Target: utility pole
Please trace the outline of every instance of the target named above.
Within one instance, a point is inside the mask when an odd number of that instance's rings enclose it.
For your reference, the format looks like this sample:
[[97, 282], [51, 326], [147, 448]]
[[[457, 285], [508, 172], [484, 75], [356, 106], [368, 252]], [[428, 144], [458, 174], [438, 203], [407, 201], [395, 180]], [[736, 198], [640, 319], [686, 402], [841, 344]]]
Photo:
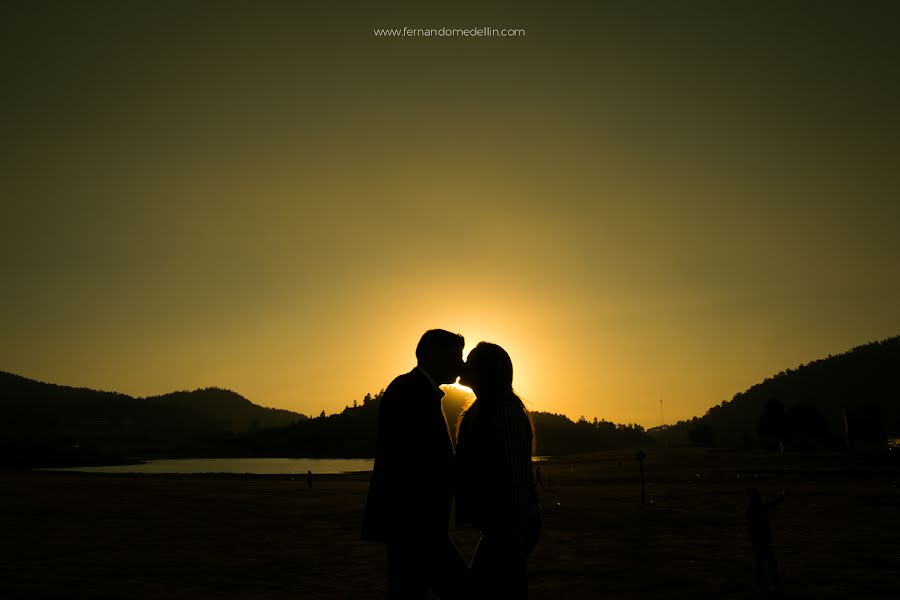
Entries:
[[[660, 409], [661, 427], [665, 426], [663, 407], [663, 398], [661, 395], [659, 399]], [[668, 449], [669, 447], [669, 437], [663, 433], [665, 441], [665, 448]]]

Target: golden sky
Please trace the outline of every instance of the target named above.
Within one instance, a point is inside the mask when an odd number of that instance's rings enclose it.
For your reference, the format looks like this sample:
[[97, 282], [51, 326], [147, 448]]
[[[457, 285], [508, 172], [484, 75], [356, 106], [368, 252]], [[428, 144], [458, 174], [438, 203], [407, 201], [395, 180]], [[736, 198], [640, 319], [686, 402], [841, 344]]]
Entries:
[[[423, 330], [439, 326], [465, 334], [469, 348], [484, 338], [507, 347], [514, 361], [517, 387], [532, 408], [655, 426], [663, 397], [667, 423], [696, 415], [782, 369], [900, 333], [900, 169], [900, 47], [898, 10], [894, 2], [536, 2], [501, 8], [488, 3], [378, 6], [370, 2], [148, 2], [6, 2], [1, 10], [3, 94], [0, 98], [0, 278], [0, 368], [38, 380], [145, 395], [210, 386], [231, 388], [259, 404], [314, 414], [336, 412], [414, 365], [414, 347]], [[375, 38], [374, 27], [523, 27], [525, 37]]]

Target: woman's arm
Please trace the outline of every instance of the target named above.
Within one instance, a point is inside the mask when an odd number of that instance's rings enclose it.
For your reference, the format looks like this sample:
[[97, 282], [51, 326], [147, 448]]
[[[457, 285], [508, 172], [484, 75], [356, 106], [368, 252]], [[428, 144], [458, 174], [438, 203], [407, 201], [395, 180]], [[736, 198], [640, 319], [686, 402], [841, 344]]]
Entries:
[[519, 542], [523, 544], [528, 518], [528, 506], [532, 483], [531, 460], [531, 447], [528, 434], [529, 424], [527, 418], [520, 407], [513, 403], [504, 403], [499, 407], [495, 433], [500, 446], [501, 471], [499, 475], [501, 490], [501, 516], [503, 520], [503, 527], [514, 543]]

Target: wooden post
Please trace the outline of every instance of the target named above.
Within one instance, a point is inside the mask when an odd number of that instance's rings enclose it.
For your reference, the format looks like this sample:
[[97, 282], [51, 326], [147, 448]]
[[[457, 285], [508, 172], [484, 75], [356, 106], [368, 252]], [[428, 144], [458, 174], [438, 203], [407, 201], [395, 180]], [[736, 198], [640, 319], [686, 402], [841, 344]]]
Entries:
[[641, 503], [642, 507], [645, 503], [646, 495], [646, 485], [644, 465], [644, 459], [647, 457], [643, 450], [639, 450], [636, 454], [636, 458], [639, 463], [639, 468], [641, 484]]

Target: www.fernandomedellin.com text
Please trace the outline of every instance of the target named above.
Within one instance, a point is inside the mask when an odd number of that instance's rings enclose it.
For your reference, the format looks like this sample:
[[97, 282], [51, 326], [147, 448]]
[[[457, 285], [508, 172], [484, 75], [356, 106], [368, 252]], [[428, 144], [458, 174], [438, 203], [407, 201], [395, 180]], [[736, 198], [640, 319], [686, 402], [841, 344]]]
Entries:
[[486, 27], [466, 28], [412, 28], [405, 27], [398, 29], [373, 29], [374, 37], [525, 37], [526, 33], [524, 29], [513, 29]]

